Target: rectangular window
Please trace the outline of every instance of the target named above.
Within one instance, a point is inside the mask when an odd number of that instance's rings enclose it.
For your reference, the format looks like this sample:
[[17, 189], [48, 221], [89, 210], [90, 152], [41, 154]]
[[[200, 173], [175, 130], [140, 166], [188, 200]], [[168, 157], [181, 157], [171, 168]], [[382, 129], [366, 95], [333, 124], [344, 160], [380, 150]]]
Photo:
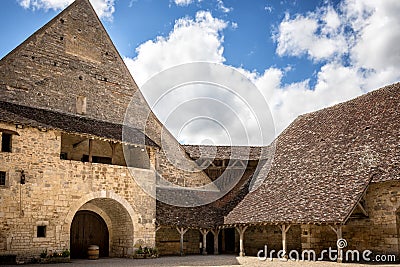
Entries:
[[0, 186], [5, 186], [6, 184], [6, 172], [0, 171]]
[[37, 237], [46, 237], [46, 226], [37, 226]]
[[4, 152], [11, 152], [12, 136], [11, 134], [6, 133], [2, 133], [2, 138], [1, 151]]
[[85, 96], [78, 96], [76, 99], [76, 112], [79, 114], [85, 115], [86, 114], [87, 106], [87, 101]]

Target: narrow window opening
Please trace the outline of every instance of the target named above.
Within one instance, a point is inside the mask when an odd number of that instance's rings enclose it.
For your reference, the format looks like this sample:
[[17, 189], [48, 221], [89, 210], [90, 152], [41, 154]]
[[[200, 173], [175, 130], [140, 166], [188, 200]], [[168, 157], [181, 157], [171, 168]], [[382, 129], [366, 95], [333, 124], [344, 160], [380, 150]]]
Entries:
[[42, 237], [46, 237], [46, 226], [37, 226], [37, 236], [38, 238]]
[[11, 152], [12, 146], [12, 136], [11, 134], [3, 133], [2, 134], [1, 151], [4, 152]]
[[6, 184], [6, 172], [0, 171], [0, 186], [5, 186]]
[[62, 24], [65, 22], [64, 19], [61, 18], [60, 21]]
[[76, 112], [79, 114], [86, 114], [87, 108], [87, 101], [85, 96], [78, 96], [76, 100]]

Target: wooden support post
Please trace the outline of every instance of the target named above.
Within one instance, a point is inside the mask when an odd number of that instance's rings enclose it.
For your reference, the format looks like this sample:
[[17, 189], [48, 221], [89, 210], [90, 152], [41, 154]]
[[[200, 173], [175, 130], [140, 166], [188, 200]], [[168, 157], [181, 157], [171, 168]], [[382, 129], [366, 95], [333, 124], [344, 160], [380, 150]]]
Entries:
[[280, 228], [282, 232], [282, 242], [283, 252], [284, 252], [282, 256], [287, 256], [287, 251], [286, 234], [289, 229], [290, 229], [291, 225], [285, 226], [287, 225], [284, 225], [280, 226]]
[[113, 164], [115, 164], [115, 159], [116, 145], [118, 145], [114, 142], [111, 142], [110, 140], [110, 144], [112, 151], [111, 160], [111, 164], [115, 165]]
[[176, 227], [176, 228], [180, 235], [180, 255], [183, 256], [184, 254], [184, 235], [187, 231], [189, 229], [185, 229], [184, 227]]
[[88, 158], [89, 156], [88, 160], [91, 164], [92, 162], [92, 148], [93, 144], [91, 143], [93, 143], [93, 139], [89, 139], [89, 154]]
[[342, 234], [342, 225], [340, 225], [336, 226], [336, 228], [330, 225], [329, 225], [332, 230], [336, 233], [337, 237], [337, 243], [336, 241], [338, 254], [337, 257], [337, 261], [338, 263], [342, 263], [343, 261], [343, 248], [347, 246], [347, 242], [343, 239]]
[[207, 235], [210, 230], [208, 229], [200, 229], [201, 235], [202, 233], [203, 241], [203, 249], [202, 253], [203, 255], [207, 255], [207, 243], [206, 245], [207, 239]]
[[244, 243], [244, 234], [248, 226], [237, 226], [236, 229], [238, 231], [240, 239], [239, 245], [239, 255], [240, 257], [244, 257], [245, 256]]
[[221, 229], [212, 229], [211, 232], [213, 233], [214, 237], [214, 255], [218, 255], [219, 253], [218, 242], [218, 238], [220, 230]]

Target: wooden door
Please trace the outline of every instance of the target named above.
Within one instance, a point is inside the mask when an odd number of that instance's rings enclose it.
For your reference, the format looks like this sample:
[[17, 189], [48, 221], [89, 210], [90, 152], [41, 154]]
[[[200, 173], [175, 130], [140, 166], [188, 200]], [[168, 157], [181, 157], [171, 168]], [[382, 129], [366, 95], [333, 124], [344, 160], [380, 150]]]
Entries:
[[78, 211], [75, 216], [73, 220], [71, 225], [70, 238], [70, 244], [71, 258], [87, 258], [87, 252], [88, 246], [93, 245], [99, 246], [99, 253], [100, 257], [108, 257], [109, 253], [109, 235], [106, 223], [104, 221], [99, 215], [93, 212], [89, 211]]

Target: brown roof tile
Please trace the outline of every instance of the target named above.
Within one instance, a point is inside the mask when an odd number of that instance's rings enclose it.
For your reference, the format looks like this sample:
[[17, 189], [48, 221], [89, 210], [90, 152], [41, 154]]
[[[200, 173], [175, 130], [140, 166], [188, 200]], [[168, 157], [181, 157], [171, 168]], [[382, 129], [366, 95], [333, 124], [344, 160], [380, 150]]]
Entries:
[[123, 141], [122, 136], [123, 128], [126, 132], [127, 140], [123, 140], [126, 142], [136, 144], [144, 144], [151, 146], [157, 146], [152, 140], [137, 129], [125, 127], [121, 124], [117, 124], [93, 119], [86, 117], [58, 112], [19, 105], [2, 101], [0, 101], [0, 121], [16, 124], [28, 125], [33, 127], [37, 127], [60, 130], [68, 133], [89, 135], [117, 141]]
[[344, 223], [371, 181], [376, 182], [400, 179], [400, 82], [364, 95], [350, 101], [298, 117], [277, 139], [275, 157], [269, 173], [264, 168], [258, 174], [267, 178], [260, 188], [250, 193], [233, 210], [225, 219], [225, 224], [246, 223]]

